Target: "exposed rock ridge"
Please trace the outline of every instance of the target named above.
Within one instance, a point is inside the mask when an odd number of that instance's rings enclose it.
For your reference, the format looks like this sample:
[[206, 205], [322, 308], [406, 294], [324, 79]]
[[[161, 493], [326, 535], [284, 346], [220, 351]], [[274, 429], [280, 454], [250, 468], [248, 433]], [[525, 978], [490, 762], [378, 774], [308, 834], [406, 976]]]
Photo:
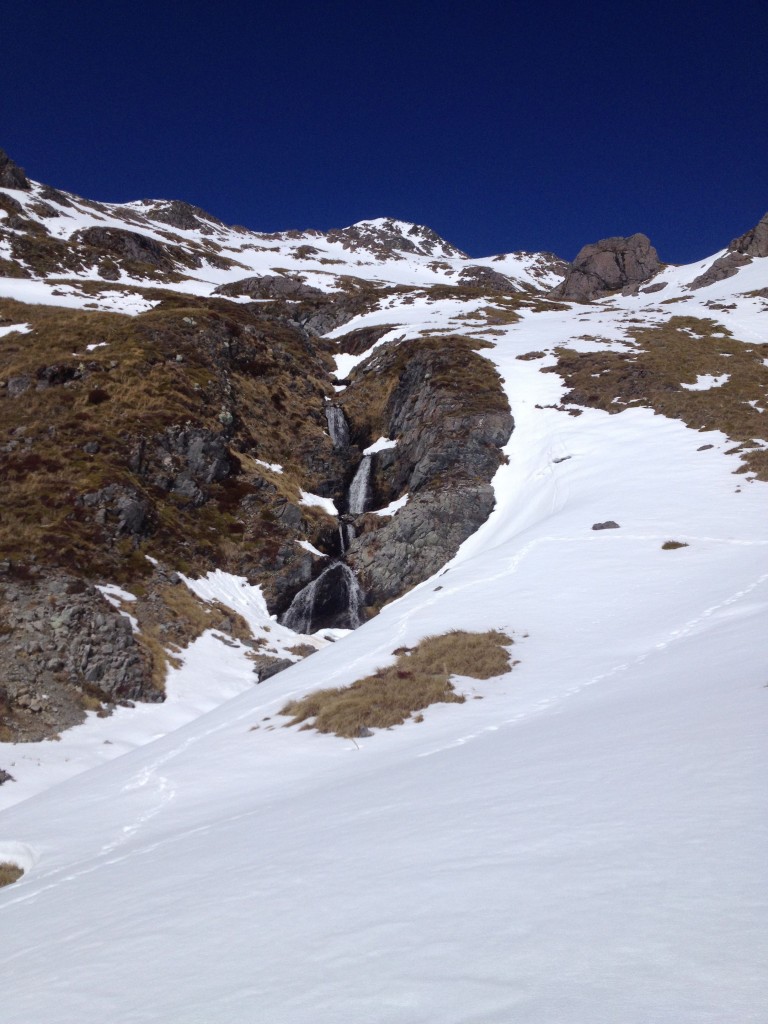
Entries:
[[17, 165], [7, 154], [4, 150], [0, 149], [0, 187], [12, 189], [29, 190], [31, 186], [22, 168]]
[[729, 246], [730, 250], [752, 257], [768, 257], [768, 212], [761, 219], [756, 226], [738, 238], [732, 241]]

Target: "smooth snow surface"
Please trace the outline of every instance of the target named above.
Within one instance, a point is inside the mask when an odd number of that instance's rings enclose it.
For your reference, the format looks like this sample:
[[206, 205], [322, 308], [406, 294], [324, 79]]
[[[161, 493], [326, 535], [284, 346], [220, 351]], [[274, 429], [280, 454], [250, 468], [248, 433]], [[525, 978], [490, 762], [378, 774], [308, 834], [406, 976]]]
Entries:
[[[495, 481], [496, 509], [447, 566], [353, 632], [258, 686], [246, 650], [209, 631], [185, 652], [166, 705], [119, 709], [111, 719], [90, 719], [55, 743], [0, 748], [1, 766], [19, 780], [0, 787], [0, 804], [21, 800], [0, 814], [0, 857], [25, 866], [23, 880], [0, 892], [4, 1017], [15, 1024], [254, 1024], [336, 1024], [343, 1020], [386, 1024], [765, 1024], [768, 931], [767, 778], [768, 487], [741, 474], [731, 441], [638, 408], [611, 415], [587, 408], [577, 417], [558, 409], [563, 382], [542, 370], [556, 345], [621, 351], [639, 314], [647, 324], [678, 315], [719, 317], [738, 340], [767, 340], [762, 302], [743, 293], [768, 285], [768, 260], [755, 260], [730, 280], [690, 293], [700, 266], [665, 269], [663, 293], [617, 297], [568, 310], [521, 311], [521, 320], [486, 333], [472, 302], [420, 300], [359, 317], [343, 330], [387, 322], [405, 341], [437, 326], [486, 338], [505, 385], [516, 424]], [[343, 686], [394, 660], [394, 649], [447, 629], [507, 630], [516, 666], [501, 679], [453, 681], [467, 702], [429, 707], [422, 721], [353, 741], [285, 727], [284, 702], [321, 687]], [[259, 591], [236, 577], [213, 574], [188, 584], [201, 596], [235, 608], [283, 651], [297, 638], [269, 618]], [[42, 792], [64, 773], [64, 754], [92, 769]], [[143, 724], [112, 761], [103, 750]], [[419, 261], [408, 254], [394, 265], [403, 275]], [[593, 532], [593, 524], [611, 519], [620, 529]], [[711, 299], [736, 307], [714, 314]], [[668, 539], [689, 545], [664, 551]]]

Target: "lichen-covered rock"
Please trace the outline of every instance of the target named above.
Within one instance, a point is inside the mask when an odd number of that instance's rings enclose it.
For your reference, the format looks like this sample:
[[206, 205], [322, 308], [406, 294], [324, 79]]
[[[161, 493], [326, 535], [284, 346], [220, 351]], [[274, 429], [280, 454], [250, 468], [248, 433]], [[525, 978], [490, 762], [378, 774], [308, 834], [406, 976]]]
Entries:
[[63, 573], [18, 575], [7, 562], [0, 573], [0, 658], [3, 668], [0, 708], [5, 738], [30, 741], [48, 737], [83, 720], [85, 710], [124, 701], [163, 701], [164, 695], [153, 686], [149, 660], [135, 640], [130, 621], [107, 602], [95, 586]]
[[549, 293], [551, 298], [585, 302], [625, 288], [631, 289], [649, 280], [663, 268], [656, 251], [645, 234], [637, 233], [627, 237], [611, 237], [583, 247], [568, 269], [564, 281]]

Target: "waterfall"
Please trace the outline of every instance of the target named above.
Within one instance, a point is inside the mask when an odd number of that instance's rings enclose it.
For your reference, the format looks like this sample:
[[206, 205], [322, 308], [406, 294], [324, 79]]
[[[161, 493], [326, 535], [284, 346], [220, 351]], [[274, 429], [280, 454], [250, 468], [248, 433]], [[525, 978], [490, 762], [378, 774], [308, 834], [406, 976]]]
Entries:
[[[363, 623], [364, 597], [353, 571], [342, 561], [336, 561], [295, 595], [289, 607], [280, 618], [281, 624], [299, 633], [308, 634], [329, 627], [354, 629]], [[365, 512], [370, 500], [370, 486], [373, 454], [363, 456], [352, 480], [347, 497], [347, 512], [339, 519], [339, 545], [342, 558], [356, 534], [352, 518]], [[326, 412], [330, 434], [336, 448], [349, 446], [349, 430], [345, 415], [340, 407], [327, 405]]]
[[299, 633], [308, 634], [327, 627], [354, 629], [361, 625], [363, 618], [364, 597], [354, 574], [348, 566], [341, 562], [334, 562], [317, 578], [297, 593], [288, 609], [281, 618], [281, 624]]
[[371, 468], [372, 470], [372, 455], [365, 455], [362, 460], [351, 483], [348, 494], [348, 511], [350, 515], [358, 515], [364, 513], [369, 499]]
[[350, 522], [348, 516], [341, 516], [339, 526], [339, 533], [340, 551], [343, 556], [346, 552], [352, 540], [354, 540], [356, 535], [354, 524]]
[[338, 406], [330, 405], [326, 405], [325, 412], [329, 431], [333, 444], [334, 448], [345, 448], [349, 446], [349, 427], [343, 410]]

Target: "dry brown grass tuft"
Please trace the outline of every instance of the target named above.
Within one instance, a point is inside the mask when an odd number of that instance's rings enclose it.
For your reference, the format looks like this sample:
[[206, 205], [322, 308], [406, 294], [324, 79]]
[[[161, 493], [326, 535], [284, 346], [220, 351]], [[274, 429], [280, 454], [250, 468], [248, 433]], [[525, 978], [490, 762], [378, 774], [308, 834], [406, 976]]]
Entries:
[[19, 880], [25, 872], [15, 864], [8, 862], [0, 862], [0, 887], [9, 885]]
[[454, 631], [444, 635], [425, 638], [414, 650], [398, 649], [399, 657], [396, 663], [346, 687], [321, 690], [286, 705], [280, 713], [291, 716], [290, 725], [305, 723], [304, 728], [313, 728], [322, 733], [333, 733], [341, 737], [357, 737], [370, 728], [388, 728], [402, 723], [412, 715], [435, 703], [464, 703], [465, 697], [455, 691], [450, 681], [452, 674], [484, 680], [510, 671], [510, 657], [504, 646], [514, 642], [506, 634], [496, 631], [477, 633]]
[[662, 550], [673, 550], [689, 546], [687, 542], [681, 542], [673, 540], [668, 540], [662, 544]]

